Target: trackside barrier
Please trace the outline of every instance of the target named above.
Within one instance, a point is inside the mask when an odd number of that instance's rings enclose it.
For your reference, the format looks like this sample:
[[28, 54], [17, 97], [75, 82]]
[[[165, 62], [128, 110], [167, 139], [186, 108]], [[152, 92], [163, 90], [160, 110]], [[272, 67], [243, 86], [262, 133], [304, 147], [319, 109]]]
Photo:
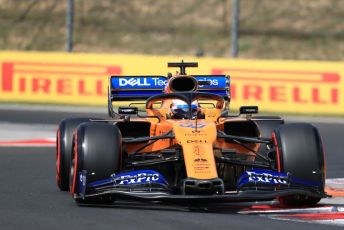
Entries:
[[199, 61], [199, 68], [189, 68], [187, 74], [227, 74], [231, 76], [231, 91], [232, 99], [231, 108], [236, 109], [241, 105], [258, 105], [261, 111], [286, 112], [305, 114], [331, 114], [344, 115], [344, 62], [336, 62], [294, 61], [264, 60], [233, 60], [221, 58], [206, 58], [163, 56], [133, 55], [87, 54], [78, 53], [71, 54], [52, 52], [0, 52], [0, 101], [7, 102], [17, 102], [92, 105], [106, 105], [108, 75], [166, 75], [168, 71], [173, 73], [177, 69], [167, 69], [167, 62], [187, 61]]

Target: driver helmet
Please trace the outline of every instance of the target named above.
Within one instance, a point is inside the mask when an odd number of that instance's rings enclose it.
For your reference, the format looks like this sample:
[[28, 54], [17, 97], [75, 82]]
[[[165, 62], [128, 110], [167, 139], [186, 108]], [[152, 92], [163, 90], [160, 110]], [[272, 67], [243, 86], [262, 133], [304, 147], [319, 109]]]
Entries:
[[[181, 100], [177, 99], [176, 99], [172, 101], [171, 111], [173, 115], [173, 118], [186, 118], [189, 113], [189, 109], [187, 103]], [[193, 117], [197, 116], [197, 113], [199, 109], [199, 106], [197, 101], [193, 101], [191, 105], [192, 115]]]

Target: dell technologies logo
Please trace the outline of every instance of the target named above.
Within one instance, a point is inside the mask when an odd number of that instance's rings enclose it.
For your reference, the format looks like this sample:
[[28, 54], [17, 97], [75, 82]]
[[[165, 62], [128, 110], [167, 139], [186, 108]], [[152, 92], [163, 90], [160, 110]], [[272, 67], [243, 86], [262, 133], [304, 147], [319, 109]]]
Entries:
[[119, 86], [129, 86], [136, 87], [134, 86], [143, 87], [158, 87], [156, 86], [164, 87], [166, 84], [166, 80], [164, 80], [158, 77], [153, 77], [149, 78], [143, 77], [139, 77], [141, 78], [119, 78]]

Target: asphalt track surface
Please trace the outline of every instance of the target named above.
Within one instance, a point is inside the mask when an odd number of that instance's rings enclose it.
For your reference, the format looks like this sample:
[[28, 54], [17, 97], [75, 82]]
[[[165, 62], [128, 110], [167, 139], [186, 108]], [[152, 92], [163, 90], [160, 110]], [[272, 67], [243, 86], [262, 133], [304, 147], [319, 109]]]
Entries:
[[[324, 229], [343, 229], [343, 226], [325, 225], [271, 219], [266, 216], [237, 214], [243, 207], [235, 205], [224, 205], [220, 207], [206, 206], [198, 207], [152, 204], [129, 202], [119, 202], [109, 206], [78, 206], [72, 199], [69, 193], [59, 191], [55, 183], [55, 147], [0, 147], [0, 229], [82, 229], [210, 229]], [[344, 124], [335, 124], [313, 123], [320, 129], [327, 152], [327, 175], [331, 178], [344, 177], [344, 155], [341, 146], [344, 135]], [[0, 122], [6, 122], [26, 124], [57, 124], [64, 117], [86, 116], [84, 114], [28, 111], [0, 110]], [[91, 114], [91, 117], [103, 117], [107, 115], [97, 114]]]

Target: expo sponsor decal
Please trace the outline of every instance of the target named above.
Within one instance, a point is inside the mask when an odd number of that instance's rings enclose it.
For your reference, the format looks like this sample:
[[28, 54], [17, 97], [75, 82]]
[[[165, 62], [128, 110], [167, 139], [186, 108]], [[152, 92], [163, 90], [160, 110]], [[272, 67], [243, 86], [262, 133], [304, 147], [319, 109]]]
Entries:
[[275, 175], [271, 174], [273, 173], [264, 172], [258, 173], [254, 171], [246, 171], [246, 172], [248, 176], [248, 182], [255, 182], [259, 183], [260, 182], [264, 183], [281, 184], [287, 184], [288, 182], [288, 180], [287, 176]]
[[155, 182], [159, 180], [159, 174], [153, 174], [149, 175], [145, 173], [139, 173], [141, 174], [137, 174], [137, 176], [125, 175], [119, 177], [115, 177], [114, 180], [119, 182], [118, 184], [122, 185], [129, 184], [137, 184], [151, 182]]
[[165, 184], [167, 183], [163, 176], [159, 173], [155, 171], [151, 170], [139, 170], [137, 171], [133, 171], [125, 173], [116, 174], [112, 174], [111, 176], [115, 184], [122, 185], [140, 184], [149, 183], [156, 183]]
[[279, 185], [288, 185], [290, 181], [289, 180], [288, 174], [284, 173], [282, 173], [270, 170], [255, 169], [249, 170], [248, 170], [243, 173], [240, 177], [236, 185], [240, 188], [248, 186], [249, 187], [254, 186], [254, 187], [260, 184], [264, 185], [274, 185], [272, 186]]

